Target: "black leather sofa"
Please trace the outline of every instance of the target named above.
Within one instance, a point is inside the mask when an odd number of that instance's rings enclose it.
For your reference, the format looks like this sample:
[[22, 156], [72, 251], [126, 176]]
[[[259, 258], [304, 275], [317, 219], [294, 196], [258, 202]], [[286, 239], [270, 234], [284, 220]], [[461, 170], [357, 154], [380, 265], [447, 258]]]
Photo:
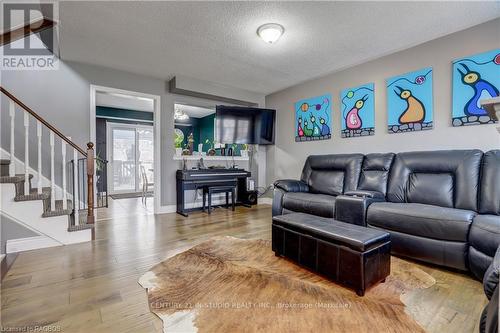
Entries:
[[489, 302], [484, 309], [481, 315], [479, 333], [498, 333], [498, 324], [499, 288], [500, 262], [500, 247], [498, 249], [492, 263], [487, 270], [483, 279], [483, 285], [486, 296], [488, 298]]
[[450, 150], [444, 151], [408, 152], [393, 154], [353, 154], [310, 156], [305, 163], [300, 180], [279, 180], [275, 182], [272, 216], [294, 212], [302, 212], [384, 230], [391, 234], [392, 253], [460, 270], [472, 272], [478, 279], [482, 279], [500, 243], [500, 149], [484, 153], [479, 150]]

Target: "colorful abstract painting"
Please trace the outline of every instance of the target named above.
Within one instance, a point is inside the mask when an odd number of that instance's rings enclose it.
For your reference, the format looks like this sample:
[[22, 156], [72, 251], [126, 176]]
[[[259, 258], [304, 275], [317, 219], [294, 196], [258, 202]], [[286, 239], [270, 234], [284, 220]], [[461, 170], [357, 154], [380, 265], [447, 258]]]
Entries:
[[388, 129], [389, 133], [395, 133], [408, 132], [433, 129], [433, 105], [432, 68], [428, 67], [420, 70], [386, 79], [387, 90]]
[[453, 87], [452, 126], [459, 126], [494, 123], [497, 122], [488, 116], [488, 113], [481, 106], [480, 102], [484, 99], [490, 99], [499, 96], [500, 84], [500, 49], [496, 49], [491, 51], [463, 58], [453, 61], [452, 72]]
[[343, 138], [350, 137], [356, 137], [374, 135], [375, 133], [375, 114], [374, 91], [374, 83], [370, 83], [353, 88], [346, 89], [341, 92], [341, 111], [342, 117], [341, 122], [341, 135]]
[[332, 99], [330, 94], [301, 100], [295, 103], [295, 141], [300, 142], [304, 141], [323, 140], [330, 139], [332, 127], [331, 124], [331, 103]]

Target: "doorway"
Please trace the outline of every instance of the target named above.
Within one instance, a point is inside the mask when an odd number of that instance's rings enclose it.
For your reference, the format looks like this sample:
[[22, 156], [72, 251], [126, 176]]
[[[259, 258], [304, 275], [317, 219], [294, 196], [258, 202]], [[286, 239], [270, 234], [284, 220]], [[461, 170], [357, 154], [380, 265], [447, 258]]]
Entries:
[[[161, 201], [160, 183], [161, 184], [159, 137], [160, 133], [160, 96], [107, 87], [90, 85], [90, 141], [96, 142], [96, 156], [107, 159], [108, 163], [106, 175], [104, 183], [110, 196], [110, 203], [109, 212], [103, 211], [101, 215], [104, 219], [112, 211], [120, 212], [125, 210], [129, 214], [135, 211], [146, 211], [150, 213], [158, 213]], [[144, 183], [148, 184], [147, 192], [144, 196], [143, 187]], [[99, 219], [99, 210], [96, 215]]]
[[108, 190], [111, 195], [118, 194], [127, 194], [139, 193], [144, 189], [147, 195], [153, 195], [153, 189], [149, 184], [153, 183], [154, 177], [154, 147], [153, 126], [107, 122], [107, 133], [108, 183]]

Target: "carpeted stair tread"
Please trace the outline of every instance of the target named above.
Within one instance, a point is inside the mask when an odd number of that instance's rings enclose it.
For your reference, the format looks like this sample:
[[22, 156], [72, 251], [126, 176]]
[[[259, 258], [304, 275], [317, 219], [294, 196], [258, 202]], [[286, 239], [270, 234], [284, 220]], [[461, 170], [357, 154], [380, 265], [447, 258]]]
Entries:
[[42, 193], [38, 194], [38, 188], [32, 188], [29, 195], [17, 195], [14, 199], [14, 201], [27, 201], [38, 200], [42, 200], [50, 198], [50, 187], [43, 187], [42, 189]]
[[[7, 175], [8, 176], [1, 176], [0, 179], [0, 183], [15, 183], [24, 182], [25, 178], [25, 175], [23, 174], [16, 174], [15, 176], [11, 177]], [[29, 174], [29, 178], [30, 180], [34, 177], [33, 176], [32, 174]]]
[[55, 206], [53, 212], [50, 208], [50, 199], [46, 199], [45, 201], [44, 199], [44, 211], [42, 215], [42, 217], [50, 217], [57, 216], [70, 215], [73, 211], [72, 206], [72, 202], [71, 200], [67, 200], [67, 208], [63, 210], [63, 200], [55, 200]]
[[0, 165], [10, 165], [11, 161], [7, 159], [0, 159]]

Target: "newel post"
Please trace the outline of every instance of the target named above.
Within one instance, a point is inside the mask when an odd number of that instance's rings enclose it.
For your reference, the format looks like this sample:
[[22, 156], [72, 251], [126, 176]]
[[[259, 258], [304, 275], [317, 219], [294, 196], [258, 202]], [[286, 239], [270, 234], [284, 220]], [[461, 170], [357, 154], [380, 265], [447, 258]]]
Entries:
[[90, 141], [87, 145], [87, 189], [88, 201], [87, 199], [88, 207], [87, 220], [87, 224], [94, 224], [94, 144]]

